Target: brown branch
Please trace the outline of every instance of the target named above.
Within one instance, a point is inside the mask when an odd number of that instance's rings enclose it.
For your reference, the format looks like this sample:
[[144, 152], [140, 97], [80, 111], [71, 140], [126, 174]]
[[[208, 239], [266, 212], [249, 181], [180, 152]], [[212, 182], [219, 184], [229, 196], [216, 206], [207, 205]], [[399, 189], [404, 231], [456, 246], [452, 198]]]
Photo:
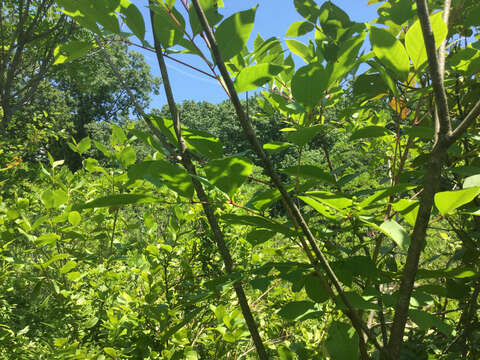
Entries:
[[428, 60], [430, 76], [431, 77], [438, 116], [436, 120], [438, 123], [438, 141], [442, 142], [446, 140], [451, 131], [451, 126], [446, 92], [443, 81], [443, 75], [441, 71], [439, 58], [437, 55], [435, 40], [429, 15], [427, 0], [417, 0], [417, 11], [421, 26]]

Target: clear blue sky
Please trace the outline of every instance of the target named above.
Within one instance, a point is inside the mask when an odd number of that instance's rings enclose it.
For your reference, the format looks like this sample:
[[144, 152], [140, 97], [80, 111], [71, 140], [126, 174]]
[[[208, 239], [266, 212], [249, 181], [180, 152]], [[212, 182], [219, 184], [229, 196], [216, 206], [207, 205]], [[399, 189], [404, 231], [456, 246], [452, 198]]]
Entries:
[[[259, 7], [256, 14], [255, 25], [250, 37], [249, 50], [253, 47], [253, 40], [258, 33], [265, 39], [274, 36], [283, 39], [290, 24], [303, 18], [296, 11], [292, 0], [224, 0], [225, 8], [219, 9], [225, 18], [236, 12], [251, 8], [259, 3]], [[166, 59], [170, 77], [177, 102], [182, 102], [183, 100], [206, 101], [217, 103], [226, 99], [225, 93], [216, 81], [170, 60]], [[362, 22], [370, 21], [377, 17], [376, 6], [372, 5], [367, 6], [368, 0], [334, 0], [333, 2], [347, 12], [353, 21]], [[142, 52], [154, 75], [160, 76], [155, 54], [135, 48], [134, 50]], [[191, 55], [174, 55], [179, 59], [206, 70], [209, 70], [199, 57]], [[167, 102], [162, 88], [160, 95], [152, 95], [152, 101], [151, 106], [159, 108]], [[146, 21], [148, 21], [148, 12], [145, 6], [147, 1], [141, 0], [137, 4], [144, 15]], [[151, 33], [149, 23], [147, 23], [147, 33]], [[319, 6], [325, 1], [317, 0]], [[199, 45], [203, 39], [198, 38]]]

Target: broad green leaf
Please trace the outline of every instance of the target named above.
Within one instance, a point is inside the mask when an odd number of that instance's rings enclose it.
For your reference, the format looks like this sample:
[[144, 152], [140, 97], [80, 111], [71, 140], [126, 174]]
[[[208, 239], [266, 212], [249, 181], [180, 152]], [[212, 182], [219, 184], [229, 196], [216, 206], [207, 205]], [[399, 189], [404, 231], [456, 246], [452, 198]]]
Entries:
[[329, 327], [327, 332], [328, 336], [325, 342], [325, 345], [331, 359], [356, 360], [359, 358], [359, 340], [354, 328], [347, 324], [335, 321]]
[[259, 245], [267, 241], [272, 238], [275, 234], [275, 232], [270, 230], [262, 229], [258, 229], [260, 230], [254, 230], [250, 232], [246, 235], [246, 240], [253, 246]]
[[70, 254], [62, 253], [61, 254], [57, 254], [52, 257], [41, 265], [45, 269], [52, 264], [60, 260], [63, 260], [71, 257], [71, 255]]
[[227, 158], [211, 160], [204, 168], [207, 177], [211, 183], [227, 194], [232, 197], [241, 185], [245, 182], [252, 171], [253, 165], [249, 159], [241, 157], [225, 157]]
[[64, 63], [68, 61], [72, 61], [80, 58], [87, 54], [93, 46], [92, 42], [88, 42], [79, 40], [72, 40], [67, 43], [59, 45], [55, 48], [54, 53], [55, 60], [54, 65]]
[[117, 359], [118, 355], [117, 351], [113, 348], [109, 347], [106, 347], [102, 350], [104, 350], [104, 352], [115, 359]]
[[282, 307], [282, 309], [277, 314], [287, 320], [295, 321], [301, 319], [305, 315], [315, 310], [315, 304], [310, 301], [294, 301], [289, 303], [288, 303]]
[[264, 228], [265, 229], [269, 229], [287, 236], [292, 236], [293, 232], [286, 226], [282, 224], [271, 221], [259, 216], [239, 215], [229, 214], [221, 215], [221, 219], [225, 222], [231, 225], [235, 224], [252, 226], [258, 229]]
[[71, 260], [70, 260], [64, 264], [61, 268], [60, 270], [60, 274], [64, 274], [67, 273], [73, 269], [77, 266], [77, 263], [75, 261]]
[[[406, 50], [416, 70], [427, 61], [427, 55], [421, 26], [418, 19], [408, 30], [405, 36], [405, 44]], [[442, 18], [443, 12], [438, 12], [430, 16], [430, 19], [437, 49], [447, 36], [448, 29]]]
[[390, 90], [380, 74], [361, 74], [355, 79], [353, 86], [353, 95], [363, 101], [378, 98], [387, 95]]
[[370, 41], [375, 54], [385, 66], [392, 70], [399, 80], [406, 80], [408, 76], [410, 67], [409, 58], [403, 44], [390, 33], [386, 30], [372, 26], [370, 28]]
[[143, 17], [141, 13], [135, 5], [128, 1], [125, 6], [121, 8], [121, 12], [125, 17], [125, 23], [140, 40], [144, 40], [146, 30], [145, 27], [145, 23]]
[[100, 151], [108, 158], [112, 158], [113, 156], [112, 152], [104, 145], [101, 143], [95, 140], [93, 140], [95, 147]]
[[308, 33], [313, 30], [314, 30], [315, 26], [311, 23], [306, 21], [299, 21], [292, 23], [289, 27], [285, 35], [286, 36], [291, 37], [295, 37], [302, 36]]
[[234, 84], [236, 89], [239, 93], [256, 89], [262, 86], [271, 80], [282, 71], [286, 68], [280, 65], [271, 64], [265, 63], [260, 63], [262, 64], [253, 65], [246, 68], [242, 69], [236, 78]]
[[312, 165], [302, 165], [298, 166], [291, 166], [281, 171], [285, 173], [292, 176], [298, 176], [302, 178], [309, 178], [319, 180], [331, 184], [335, 184], [335, 180], [333, 176], [327, 172], [316, 166]]
[[329, 191], [312, 191], [305, 193], [310, 197], [338, 211], [345, 213], [347, 209], [351, 207], [354, 203], [352, 199], [345, 197], [345, 194], [328, 192]]
[[136, 153], [134, 149], [130, 146], [127, 146], [119, 152], [115, 154], [115, 156], [120, 163], [122, 167], [122, 168], [126, 169], [129, 166], [135, 163], [136, 159]]
[[464, 189], [473, 187], [477, 187], [480, 186], [480, 173], [479, 175], [475, 175], [467, 177], [464, 181], [463, 186]]
[[270, 153], [270, 155], [288, 148], [292, 146], [293, 145], [287, 142], [274, 142], [272, 143], [268, 143], [263, 145], [264, 150]]
[[294, 5], [298, 13], [302, 16], [307, 20], [313, 23], [315, 23], [320, 13], [320, 10], [318, 6], [314, 0], [294, 0]]
[[403, 132], [408, 135], [412, 137], [416, 137], [421, 139], [424, 140], [432, 140], [434, 136], [434, 132], [433, 128], [425, 126], [413, 126], [411, 127], [403, 127]]
[[[345, 292], [345, 295], [350, 303], [355, 309], [362, 310], [379, 310], [380, 308], [378, 305], [370, 301], [365, 300], [364, 297], [353, 291]], [[337, 309], [346, 310], [347, 308], [343, 301], [338, 294], [335, 299]]]
[[321, 132], [326, 129], [321, 125], [315, 125], [308, 127], [304, 127], [298, 126], [300, 127], [294, 128], [282, 129], [282, 131], [286, 133], [286, 137], [289, 142], [301, 147], [305, 145], [311, 141], [316, 136]]
[[62, 205], [66, 203], [68, 200], [68, 195], [64, 190], [60, 189], [55, 190], [53, 191], [49, 189], [43, 192], [41, 196], [41, 199], [46, 208], [50, 208], [54, 207], [57, 208]]
[[51, 245], [55, 245], [56, 243], [60, 238], [61, 237], [57, 234], [53, 233], [47, 233], [49, 234], [44, 234], [40, 236], [35, 240], [35, 244], [38, 246]]
[[331, 220], [336, 220], [337, 216], [336, 217], [336, 212], [327, 206], [318, 201], [306, 196], [298, 196], [299, 199], [303, 201], [314, 209], [322, 215]]
[[410, 244], [410, 236], [403, 227], [394, 220], [388, 220], [383, 223], [380, 226], [384, 233], [385, 233], [403, 250], [407, 250]]
[[[209, 25], [212, 27], [222, 20], [222, 15], [218, 13], [217, 6], [217, 0], [200, 0], [199, 2], [207, 18]], [[188, 11], [190, 23], [193, 35], [197, 35], [203, 31], [201, 24], [196, 13], [195, 7], [191, 4]]]
[[323, 66], [319, 63], [312, 63], [302, 67], [297, 70], [292, 80], [291, 87], [293, 98], [305, 108], [314, 108], [324, 96], [324, 93], [327, 88], [329, 79], [329, 75]]
[[155, 198], [150, 195], [138, 194], [116, 194], [118, 195], [113, 195], [101, 197], [97, 199], [89, 201], [85, 203], [75, 206], [75, 208], [80, 209], [85, 209], [103, 207], [115, 207], [133, 204], [140, 204], [144, 203], [157, 202], [162, 199]]
[[81, 222], [81, 215], [76, 211], [71, 211], [68, 215], [68, 221], [69, 221], [71, 225], [76, 226]]
[[121, 127], [115, 124], [112, 124], [112, 133], [110, 139], [110, 143], [112, 146], [125, 144], [124, 143], [128, 140], [125, 133]]
[[44, 191], [41, 196], [41, 200], [44, 205], [47, 209], [54, 207], [54, 195], [52, 190], [48, 189]]
[[392, 204], [393, 208], [402, 215], [403, 218], [412, 226], [414, 226], [416, 221], [417, 216], [419, 207], [419, 203], [417, 200], [401, 199]]
[[193, 197], [194, 190], [191, 176], [182, 168], [167, 161], [163, 160], [158, 160], [154, 161], [145, 161], [131, 166], [128, 170], [128, 175], [131, 180], [144, 179], [157, 186], [164, 184], [180, 195], [190, 199]]
[[412, 321], [416, 323], [421, 330], [428, 331], [432, 329], [432, 328], [436, 328], [442, 333], [446, 336], [450, 336], [452, 334], [453, 328], [447, 324], [438, 317], [425, 311], [421, 310], [410, 309], [408, 313]]
[[[348, 14], [332, 2], [331, 1], [327, 1], [322, 4], [320, 9], [319, 20], [323, 31], [327, 36], [336, 41], [339, 41], [342, 37], [342, 36], [347, 34], [347, 37], [350, 37], [352, 33], [350, 28], [353, 27], [353, 29], [363, 27], [363, 24], [359, 23], [355, 24], [350, 21]], [[342, 39], [345, 40], [345, 37]]]
[[310, 299], [317, 303], [321, 303], [328, 300], [329, 296], [325, 289], [319, 277], [312, 275], [307, 275], [305, 278], [305, 290], [307, 294]]
[[301, 42], [294, 39], [285, 39], [285, 44], [286, 42], [287, 46], [292, 53], [302, 58], [306, 63], [310, 63], [312, 60], [314, 56], [311, 51], [310, 48]]
[[328, 63], [327, 68], [327, 72], [329, 75], [328, 87], [337, 82], [342, 81], [345, 75], [353, 69], [354, 69], [357, 64], [357, 57], [360, 50], [365, 40], [366, 32], [362, 31], [360, 35], [351, 38], [341, 44], [338, 51], [338, 55], [337, 59], [333, 62]]
[[[191, 150], [201, 156], [211, 159], [217, 158], [223, 156], [223, 147], [219, 139], [205, 131], [195, 130], [182, 126], [182, 135], [184, 138], [188, 149]], [[174, 128], [173, 121], [162, 117], [152, 116], [151, 119], [154, 124], [166, 137], [174, 146], [178, 146], [178, 142], [176, 138], [176, 134]]]
[[440, 192], [434, 195], [435, 204], [442, 216], [444, 216], [452, 212], [458, 208], [470, 202], [477, 197], [480, 193], [480, 186], [476, 186], [460, 190], [452, 191]]
[[165, 48], [169, 48], [180, 43], [184, 36], [185, 25], [185, 21], [182, 15], [173, 6], [170, 10], [160, 3], [158, 5], [154, 5], [149, 8], [153, 10], [154, 14], [153, 20], [155, 29], [155, 34], [161, 45]]
[[218, 27], [215, 34], [222, 57], [224, 61], [228, 61], [234, 56], [240, 53], [247, 43], [253, 28], [257, 7], [236, 13], [224, 20]]
[[82, 154], [91, 148], [91, 142], [89, 137], [85, 137], [78, 143], [77, 147], [79, 154]]
[[361, 128], [353, 132], [354, 133], [350, 136], [350, 140], [355, 140], [367, 138], [375, 138], [393, 134], [390, 130], [384, 127], [380, 126], [366, 126], [368, 127]]

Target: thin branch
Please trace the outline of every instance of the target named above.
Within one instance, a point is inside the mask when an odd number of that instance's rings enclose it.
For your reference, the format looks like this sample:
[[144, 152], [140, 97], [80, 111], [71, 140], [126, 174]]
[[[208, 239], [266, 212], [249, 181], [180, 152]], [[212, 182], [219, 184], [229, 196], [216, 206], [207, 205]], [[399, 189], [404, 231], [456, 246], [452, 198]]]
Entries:
[[472, 109], [467, 115], [464, 119], [451, 134], [449, 138], [450, 142], [453, 143], [461, 137], [468, 127], [472, 125], [480, 115], [480, 100], [479, 100]]
[[438, 141], [442, 142], [446, 140], [451, 131], [451, 127], [447, 97], [443, 81], [443, 75], [441, 70], [439, 58], [438, 58], [436, 49], [435, 40], [429, 15], [427, 0], [417, 0], [417, 11], [421, 26], [428, 59], [429, 68], [432, 82], [438, 116]]

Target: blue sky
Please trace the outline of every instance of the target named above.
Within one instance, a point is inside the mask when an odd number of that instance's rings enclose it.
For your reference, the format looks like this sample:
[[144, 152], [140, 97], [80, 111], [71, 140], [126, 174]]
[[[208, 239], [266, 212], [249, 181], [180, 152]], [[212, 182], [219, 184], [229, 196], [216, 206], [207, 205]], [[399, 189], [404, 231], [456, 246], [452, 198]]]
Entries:
[[[255, 25], [250, 37], [249, 50], [253, 47], [253, 40], [258, 33], [265, 39], [274, 36], [283, 39], [286, 32], [291, 23], [303, 19], [296, 11], [292, 0], [224, 0], [225, 7], [219, 11], [226, 17], [236, 12], [251, 8], [258, 4], [259, 6], [256, 14]], [[215, 80], [172, 61], [166, 59], [172, 85], [177, 102], [185, 100], [204, 101], [215, 103], [221, 102], [227, 98], [224, 91]], [[367, 6], [367, 0], [337, 0], [333, 3], [345, 10], [353, 21], [363, 22], [370, 21], [377, 17], [376, 6]], [[154, 75], [160, 76], [157, 63], [154, 54], [137, 48], [131, 50], [142, 52]], [[206, 66], [199, 57], [190, 55], [174, 55], [178, 59], [208, 71]], [[160, 95], [152, 95], [151, 107], [160, 107], [167, 102], [162, 88]], [[144, 15], [146, 21], [148, 21], [148, 12], [145, 6], [146, 1], [141, 0], [137, 5]], [[147, 23], [147, 33], [151, 32], [149, 23]], [[202, 39], [197, 38], [198, 43], [202, 44]], [[317, 0], [319, 6], [324, 2]]]

